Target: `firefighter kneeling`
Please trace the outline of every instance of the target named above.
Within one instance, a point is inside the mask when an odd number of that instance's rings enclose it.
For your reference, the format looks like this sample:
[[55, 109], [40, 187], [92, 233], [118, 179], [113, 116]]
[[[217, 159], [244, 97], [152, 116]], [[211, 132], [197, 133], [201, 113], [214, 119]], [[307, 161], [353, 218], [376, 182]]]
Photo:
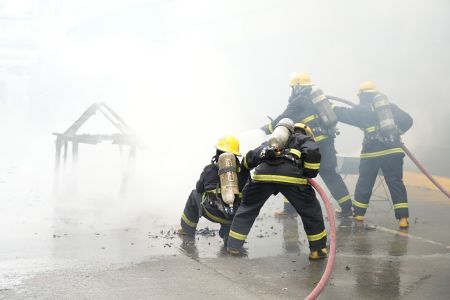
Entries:
[[247, 153], [243, 160], [243, 165], [248, 169], [255, 169], [251, 181], [244, 187], [242, 203], [238, 209], [232, 223], [227, 245], [228, 252], [232, 254], [239, 254], [249, 232], [263, 205], [272, 194], [282, 193], [294, 207], [301, 217], [308, 239], [311, 252], [309, 259], [319, 259], [327, 257], [326, 242], [326, 232], [321, 207], [315, 195], [315, 190], [307, 183], [307, 178], [312, 178], [317, 176], [319, 169], [321, 156], [317, 145], [312, 138], [306, 134], [306, 126], [300, 123], [294, 124], [290, 118], [281, 119], [268, 141]]
[[237, 156], [241, 156], [239, 149], [239, 141], [233, 136], [225, 136], [219, 140], [216, 146], [216, 153], [213, 157], [210, 164], [205, 167], [196, 185], [196, 189], [191, 192], [184, 209], [181, 219], [181, 227], [178, 231], [178, 234], [190, 236], [194, 236], [199, 218], [203, 216], [210, 221], [222, 224], [219, 231], [220, 237], [226, 241], [229, 232], [232, 219], [240, 202], [240, 192], [250, 176], [249, 169], [242, 168]]

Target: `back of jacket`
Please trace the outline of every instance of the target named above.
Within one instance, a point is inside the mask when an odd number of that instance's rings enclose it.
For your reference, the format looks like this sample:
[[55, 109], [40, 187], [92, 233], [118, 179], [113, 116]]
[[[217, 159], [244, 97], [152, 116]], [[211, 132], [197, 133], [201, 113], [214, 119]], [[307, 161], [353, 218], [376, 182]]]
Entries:
[[[351, 108], [339, 107], [335, 107], [334, 110], [340, 122], [361, 128], [364, 133], [364, 137], [361, 155], [362, 158], [367, 158], [380, 156], [388, 154], [399, 153], [403, 153], [403, 150], [401, 149], [402, 143], [400, 139], [388, 143], [382, 138], [378, 123], [378, 119], [374, 110], [370, 103], [363, 103]], [[399, 133], [403, 133], [410, 129], [413, 123], [411, 116], [394, 104], [391, 103], [391, 109], [397, 126], [400, 131]]]
[[320, 153], [317, 143], [309, 136], [299, 133], [293, 133], [288, 141], [285, 151], [286, 155], [275, 158], [261, 158], [261, 153], [268, 143], [264, 143], [255, 149], [248, 152], [244, 159], [243, 165], [250, 169], [256, 168], [252, 177], [253, 181], [282, 183], [287, 184], [307, 184], [306, 178], [312, 178], [317, 176], [320, 166]]
[[[216, 162], [212, 162], [212, 163], [206, 166], [203, 170], [198, 181], [197, 180], [196, 188], [197, 192], [201, 193], [208, 192], [215, 192], [218, 187], [220, 188], [220, 178], [218, 174], [218, 166]], [[250, 172], [246, 167], [242, 167], [238, 159], [236, 159], [238, 170], [238, 177], [239, 191], [242, 191], [243, 187], [247, 182], [250, 177]]]
[[289, 103], [284, 112], [271, 122], [268, 127], [268, 134], [272, 132], [271, 128], [275, 127], [281, 119], [285, 118], [289, 118], [295, 122], [293, 123], [303, 123], [307, 125], [312, 129], [314, 136], [315, 141], [318, 142], [331, 138], [334, 138], [334, 136], [330, 135], [326, 129], [321, 125], [320, 120], [315, 107], [311, 100], [311, 93], [305, 93], [298, 96], [294, 98], [289, 98]]

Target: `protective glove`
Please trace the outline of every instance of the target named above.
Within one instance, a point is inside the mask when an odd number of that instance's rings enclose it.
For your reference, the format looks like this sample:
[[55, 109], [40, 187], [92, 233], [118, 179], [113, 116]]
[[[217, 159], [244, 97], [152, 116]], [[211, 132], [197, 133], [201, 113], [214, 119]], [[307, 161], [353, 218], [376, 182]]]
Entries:
[[270, 134], [269, 127], [269, 125], [267, 124], [259, 128], [261, 130], [267, 135]]
[[261, 152], [260, 156], [261, 158], [272, 159], [277, 157], [277, 152], [275, 148], [274, 147], [266, 146], [265, 146]]

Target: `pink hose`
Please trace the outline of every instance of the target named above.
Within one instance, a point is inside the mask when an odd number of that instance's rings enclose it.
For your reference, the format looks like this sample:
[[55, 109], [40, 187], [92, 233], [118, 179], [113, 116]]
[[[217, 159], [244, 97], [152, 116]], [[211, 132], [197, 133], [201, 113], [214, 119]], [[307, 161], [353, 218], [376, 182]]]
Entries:
[[[435, 179], [414, 156], [405, 145], [402, 145], [402, 148], [404, 151], [413, 162], [430, 181], [443, 193], [449, 198], [450, 198], [450, 193], [438, 182]], [[356, 106], [354, 103], [348, 100], [333, 96], [329, 95], [327, 95], [327, 99], [328, 98], [335, 101], [340, 102], [353, 107]]]
[[308, 181], [315, 189], [319, 193], [327, 211], [328, 221], [330, 225], [330, 251], [329, 256], [326, 267], [321, 279], [316, 286], [305, 299], [307, 300], [316, 299], [322, 291], [330, 277], [335, 262], [336, 248], [336, 227], [334, 213], [332, 206], [325, 192], [320, 185], [313, 180], [309, 178]]
[[428, 173], [428, 172], [423, 166], [414, 156], [404, 144], [402, 147], [402, 148], [408, 156], [414, 163], [422, 172], [422, 173], [426, 175], [426, 176], [437, 188], [449, 198], [450, 198], [450, 193], [438, 182], [433, 178], [431, 174]]

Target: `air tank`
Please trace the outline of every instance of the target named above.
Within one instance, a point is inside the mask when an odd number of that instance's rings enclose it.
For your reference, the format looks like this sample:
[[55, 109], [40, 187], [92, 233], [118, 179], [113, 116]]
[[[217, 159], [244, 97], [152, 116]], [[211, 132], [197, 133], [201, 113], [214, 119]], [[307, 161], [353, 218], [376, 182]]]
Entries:
[[287, 118], [282, 118], [276, 126], [274, 130], [269, 138], [268, 143], [269, 146], [274, 148], [277, 149], [282, 149], [285, 147], [288, 140], [290, 136], [294, 130], [294, 123], [291, 119]]
[[219, 169], [218, 174], [219, 172], [221, 190], [221, 194], [223, 202], [232, 207], [235, 199], [235, 195], [239, 195], [239, 189], [237, 172], [236, 159], [234, 154], [227, 152], [220, 154], [218, 161]]
[[315, 89], [311, 94], [311, 98], [312, 102], [316, 108], [317, 112], [318, 112], [319, 118], [323, 126], [330, 128], [335, 127], [338, 121], [337, 115], [335, 113], [330, 102], [321, 89]]
[[373, 100], [373, 107], [377, 117], [381, 134], [387, 137], [390, 137], [398, 134], [398, 131], [393, 114], [388, 98], [382, 94], [377, 94]]

